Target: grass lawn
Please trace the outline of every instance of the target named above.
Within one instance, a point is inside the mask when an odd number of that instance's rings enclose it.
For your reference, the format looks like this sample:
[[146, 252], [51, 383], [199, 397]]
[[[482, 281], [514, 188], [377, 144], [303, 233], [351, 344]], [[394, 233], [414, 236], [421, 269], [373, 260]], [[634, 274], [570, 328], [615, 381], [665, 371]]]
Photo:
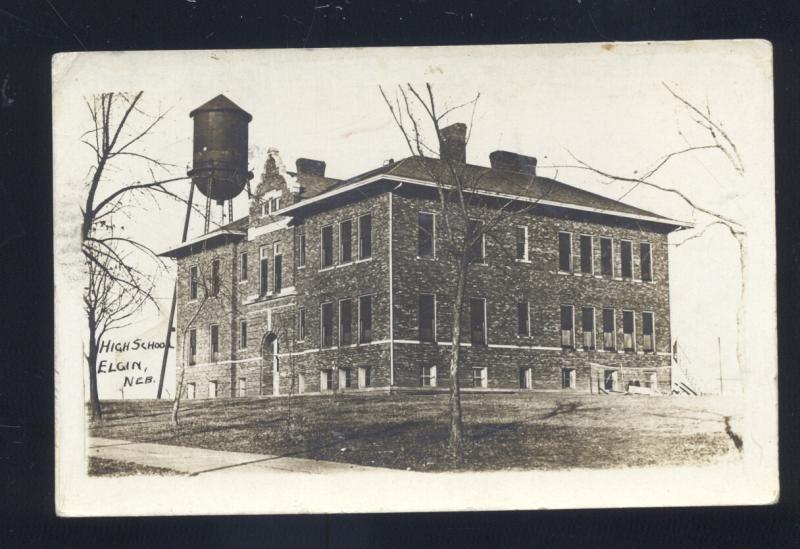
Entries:
[[[180, 426], [175, 430], [170, 424], [171, 401], [105, 401], [103, 420], [90, 423], [91, 436], [223, 450], [299, 457], [422, 471], [452, 470], [446, 451], [449, 424], [448, 395], [353, 393], [291, 398], [291, 415], [288, 398], [247, 398], [183, 401]], [[464, 394], [462, 399], [466, 439], [465, 458], [460, 468], [469, 470], [599, 468], [634, 466], [698, 464], [713, 461], [729, 453], [737, 454], [735, 401], [714, 397], [595, 396], [529, 392], [509, 394]]]

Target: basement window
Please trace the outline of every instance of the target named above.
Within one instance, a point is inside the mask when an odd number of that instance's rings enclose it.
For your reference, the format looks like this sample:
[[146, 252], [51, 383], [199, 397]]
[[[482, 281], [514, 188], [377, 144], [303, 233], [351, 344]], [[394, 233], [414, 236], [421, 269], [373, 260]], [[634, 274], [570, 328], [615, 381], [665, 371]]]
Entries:
[[601, 258], [601, 276], [613, 277], [613, 241], [609, 238], [600, 238]]
[[561, 342], [561, 348], [570, 349], [574, 348], [574, 309], [572, 305], [562, 305], [560, 308]]
[[623, 347], [625, 351], [635, 351], [635, 326], [634, 328], [635, 323], [633, 311], [623, 311]]
[[436, 387], [436, 366], [423, 366], [421, 374], [421, 387]]
[[580, 258], [581, 272], [584, 274], [593, 274], [593, 240], [591, 236], [585, 235], [581, 235], [579, 240], [580, 248]]
[[213, 380], [208, 382], [208, 394], [209, 398], [216, 398], [217, 396], [217, 380]]
[[352, 388], [352, 377], [350, 368], [339, 368], [339, 389], [347, 389]]
[[563, 232], [559, 232], [558, 235], [559, 270], [562, 272], [572, 272], [572, 237], [571, 233]]
[[358, 367], [358, 388], [366, 388], [371, 386], [371, 373], [369, 367]]
[[320, 390], [323, 392], [332, 390], [333, 386], [333, 369], [320, 370]]
[[196, 387], [195, 383], [192, 382], [187, 384], [187, 398], [188, 400], [192, 400], [196, 398]]
[[621, 243], [621, 273], [623, 278], [632, 278], [633, 269], [632, 246], [632, 242], [623, 240]]
[[562, 389], [576, 389], [576, 372], [574, 368], [562, 368]]
[[532, 368], [528, 367], [520, 368], [519, 387], [522, 389], [532, 389]]
[[640, 257], [641, 279], [643, 281], [652, 281], [652, 252], [650, 243], [642, 242], [640, 245]]
[[321, 229], [321, 267], [328, 267], [333, 265], [333, 226], [326, 226]]
[[245, 397], [246, 395], [246, 378], [239, 378], [237, 386], [237, 396], [240, 397]]
[[488, 384], [488, 379], [487, 370], [486, 366], [481, 368], [472, 368], [472, 376], [473, 388], [487, 388]]
[[436, 300], [435, 295], [429, 294], [420, 294], [418, 301], [418, 330], [420, 342], [435, 342], [436, 338], [435, 322]]
[[433, 259], [435, 255], [435, 217], [433, 213], [419, 212], [417, 221], [418, 229], [418, 258]]

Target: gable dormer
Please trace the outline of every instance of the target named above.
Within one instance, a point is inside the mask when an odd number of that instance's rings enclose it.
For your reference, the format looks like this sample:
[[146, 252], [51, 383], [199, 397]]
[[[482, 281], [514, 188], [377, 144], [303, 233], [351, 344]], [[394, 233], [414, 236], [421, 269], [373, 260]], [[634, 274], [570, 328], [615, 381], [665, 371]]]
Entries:
[[278, 211], [298, 201], [300, 196], [300, 186], [295, 175], [287, 171], [278, 150], [274, 148], [269, 148], [263, 171], [258, 185], [250, 200], [250, 215], [251, 227], [268, 224], [281, 220], [282, 216], [276, 215]]

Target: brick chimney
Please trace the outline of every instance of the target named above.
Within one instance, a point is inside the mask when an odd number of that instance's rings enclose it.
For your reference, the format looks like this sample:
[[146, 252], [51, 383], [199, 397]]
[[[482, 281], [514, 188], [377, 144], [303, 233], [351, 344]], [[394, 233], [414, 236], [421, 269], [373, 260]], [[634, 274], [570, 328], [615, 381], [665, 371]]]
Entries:
[[298, 174], [309, 174], [324, 177], [325, 173], [326, 165], [324, 161], [305, 158], [298, 158], [296, 161], [296, 170]]
[[497, 150], [489, 154], [491, 168], [501, 170], [521, 173], [526, 175], [535, 176], [536, 174], [537, 159], [535, 157], [527, 156], [507, 151]]
[[440, 148], [440, 157], [444, 160], [449, 160], [462, 163], [466, 163], [466, 138], [467, 128], [466, 124], [460, 123], [455, 123], [440, 130], [439, 140]]

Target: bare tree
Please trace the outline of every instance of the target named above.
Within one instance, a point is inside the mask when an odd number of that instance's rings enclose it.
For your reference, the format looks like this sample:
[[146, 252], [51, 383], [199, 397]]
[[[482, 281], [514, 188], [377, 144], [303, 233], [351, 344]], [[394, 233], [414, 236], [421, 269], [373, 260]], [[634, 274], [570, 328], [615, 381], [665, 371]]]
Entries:
[[[468, 145], [480, 93], [470, 100], [451, 107], [440, 108], [437, 104], [432, 86], [427, 82], [422, 93], [410, 84], [398, 85], [392, 101], [383, 88], [379, 89], [396, 125], [400, 130], [407, 147], [419, 167], [436, 186], [438, 197], [437, 217], [441, 220], [437, 234], [437, 241], [442, 243], [444, 254], [452, 262], [456, 279], [451, 298], [452, 341], [449, 364], [449, 398], [450, 425], [448, 446], [455, 461], [461, 460], [463, 446], [463, 425], [459, 377], [462, 331], [467, 286], [473, 264], [482, 260], [484, 238], [488, 239], [506, 254], [512, 255], [505, 240], [499, 237], [499, 229], [511, 218], [531, 211], [553, 189], [547, 182], [540, 185], [520, 185], [518, 177], [507, 182], [515, 187], [517, 198], [499, 198], [483, 191], [490, 190], [489, 176], [502, 179], [503, 175], [465, 164], [465, 159], [451, 153], [452, 137], [444, 126], [446, 117], [463, 109], [471, 109], [470, 126], [456, 129], [466, 132], [464, 143]], [[532, 173], [527, 183], [531, 183], [535, 177]]]
[[[107, 331], [120, 327], [120, 323], [148, 304], [159, 307], [152, 294], [155, 279], [164, 265], [155, 252], [144, 243], [126, 232], [124, 222], [132, 220], [131, 211], [143, 207], [143, 201], [148, 201], [158, 209], [160, 197], [185, 200], [165, 187], [166, 183], [186, 179], [186, 177], [157, 177], [156, 172], [168, 176], [171, 165], [149, 156], [141, 145], [143, 141], [164, 118], [166, 113], [151, 115], [141, 109], [142, 92], [133, 93], [105, 93], [85, 98], [92, 123], [90, 129], [82, 134], [81, 139], [94, 152], [94, 162], [89, 171], [85, 201], [81, 207], [82, 219], [81, 229], [82, 251], [88, 269], [88, 282], [84, 295], [84, 301], [90, 337], [89, 351], [86, 356], [90, 379], [92, 417], [102, 416], [97, 387], [96, 361], [101, 338]], [[146, 168], [150, 181], [131, 180], [130, 170]]]
[[677, 196], [684, 205], [689, 207], [694, 215], [699, 212], [702, 217], [701, 222], [694, 233], [683, 240], [675, 243], [676, 247], [704, 236], [709, 229], [716, 226], [724, 227], [728, 235], [736, 240], [741, 278], [739, 299], [737, 307], [737, 326], [736, 353], [738, 369], [742, 372], [744, 361], [745, 331], [744, 307], [746, 286], [745, 275], [745, 267], [747, 260], [746, 233], [742, 225], [734, 219], [702, 204], [688, 194], [659, 181], [656, 176], [669, 165], [687, 156], [712, 153], [723, 155], [735, 176], [741, 178], [745, 173], [745, 168], [737, 146], [725, 130], [721, 121], [714, 118], [711, 108], [707, 103], [703, 108], [677, 93], [674, 88], [662, 81], [662, 85], [671, 98], [683, 108], [688, 117], [703, 136], [701, 143], [692, 143], [682, 131], [677, 132], [687, 146], [663, 154], [644, 170], [636, 170], [630, 175], [623, 175], [598, 168], [581, 159], [567, 149], [568, 153], [578, 164], [557, 167], [587, 170], [603, 178], [606, 184], [617, 182], [630, 185], [617, 199], [622, 200], [640, 187], [653, 189], [667, 195]]

